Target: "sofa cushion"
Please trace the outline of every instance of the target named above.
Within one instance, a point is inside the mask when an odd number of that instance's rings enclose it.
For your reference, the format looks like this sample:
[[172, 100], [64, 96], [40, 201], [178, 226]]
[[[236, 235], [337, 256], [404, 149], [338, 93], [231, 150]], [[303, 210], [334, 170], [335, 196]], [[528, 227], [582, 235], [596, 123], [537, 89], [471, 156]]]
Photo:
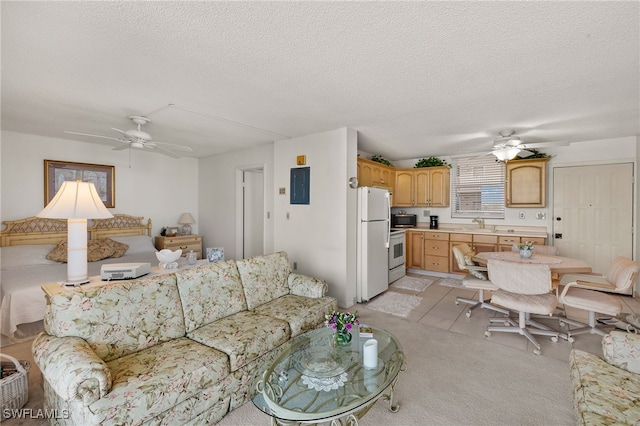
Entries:
[[186, 332], [184, 324], [182, 308], [174, 274], [168, 274], [136, 280], [109, 283], [94, 287], [79, 287], [51, 296], [45, 315], [45, 329], [48, 334], [59, 337], [73, 336], [82, 337], [102, 360], [109, 361], [127, 355], [169, 340], [184, 336]]
[[589, 419], [597, 418], [601, 416], [609, 420], [601, 424], [640, 424], [640, 375], [613, 366], [600, 357], [584, 351], [573, 349], [570, 355], [570, 371], [573, 388], [574, 410], [579, 424], [592, 424]]
[[204, 325], [246, 309], [247, 307], [239, 273], [234, 261], [210, 263], [196, 268], [185, 269], [176, 273], [177, 285], [182, 303], [186, 330], [190, 332]]
[[336, 299], [331, 297], [311, 298], [293, 295], [287, 295], [264, 304], [256, 308], [254, 312], [286, 321], [289, 325], [291, 330], [291, 337], [294, 337], [305, 332], [316, 328], [324, 323], [325, 319], [325, 315], [337, 310], [337, 306]]
[[614, 330], [602, 338], [602, 347], [604, 359], [611, 364], [618, 367], [634, 373], [640, 374], [640, 335], [620, 331]]
[[[139, 424], [170, 409], [181, 402], [217, 385], [229, 374], [228, 358], [225, 354], [183, 337], [172, 340], [114, 360], [107, 363], [112, 375], [113, 382], [111, 390], [106, 397], [100, 399], [89, 406], [95, 420], [92, 424], [101, 424], [105, 422], [112, 424]], [[224, 397], [219, 391], [215, 399]]]
[[261, 305], [284, 295], [289, 294], [288, 277], [291, 271], [288, 261], [287, 255], [284, 251], [237, 261], [237, 266], [241, 277], [247, 304], [249, 310], [252, 310]]
[[290, 330], [287, 322], [274, 318], [262, 315], [249, 311], [242, 311], [209, 324], [188, 333], [187, 337], [227, 354], [229, 358], [231, 371], [234, 371], [256, 358], [277, 347], [290, 338]]

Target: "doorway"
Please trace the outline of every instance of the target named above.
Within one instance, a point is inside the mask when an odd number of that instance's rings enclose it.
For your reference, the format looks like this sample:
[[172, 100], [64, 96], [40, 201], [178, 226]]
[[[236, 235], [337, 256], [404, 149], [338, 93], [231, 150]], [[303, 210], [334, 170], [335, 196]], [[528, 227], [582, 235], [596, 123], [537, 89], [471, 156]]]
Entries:
[[633, 244], [634, 238], [633, 219], [634, 181], [633, 171], [634, 167], [633, 163], [561, 167], [553, 168], [553, 221], [551, 237], [554, 245], [558, 247], [562, 256], [578, 258], [590, 264], [595, 272], [606, 273], [615, 257], [622, 256], [633, 258]]
[[238, 183], [239, 212], [238, 233], [237, 258], [246, 258], [264, 254], [264, 166], [242, 169], [238, 171], [239, 176]]

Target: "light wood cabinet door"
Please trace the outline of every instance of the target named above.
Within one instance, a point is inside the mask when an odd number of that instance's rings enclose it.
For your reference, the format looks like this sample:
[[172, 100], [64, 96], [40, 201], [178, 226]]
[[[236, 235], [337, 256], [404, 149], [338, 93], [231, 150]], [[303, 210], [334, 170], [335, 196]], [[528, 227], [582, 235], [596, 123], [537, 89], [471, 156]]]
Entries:
[[365, 162], [358, 159], [357, 164], [357, 170], [358, 186], [371, 186], [372, 182], [373, 168], [371, 164]]
[[419, 169], [413, 172], [414, 176], [415, 194], [415, 205], [420, 206], [425, 206], [429, 205], [430, 193], [430, 174], [428, 170], [424, 169], [424, 170]]
[[506, 179], [505, 203], [506, 207], [546, 207], [546, 167], [548, 159], [542, 158], [543, 159], [521, 160], [511, 161], [507, 162], [505, 167]]
[[407, 244], [406, 253], [406, 264], [407, 268], [424, 269], [423, 265], [424, 261], [424, 232], [416, 231], [408, 231], [406, 234], [406, 240]]
[[414, 192], [414, 172], [410, 170], [409, 171], [403, 170], [396, 170], [395, 177], [395, 184], [393, 194], [393, 205], [400, 207], [409, 207], [415, 205]]
[[428, 205], [432, 206], [445, 207], [450, 205], [450, 169], [447, 167], [437, 167], [439, 168], [434, 168], [429, 171], [429, 194]]

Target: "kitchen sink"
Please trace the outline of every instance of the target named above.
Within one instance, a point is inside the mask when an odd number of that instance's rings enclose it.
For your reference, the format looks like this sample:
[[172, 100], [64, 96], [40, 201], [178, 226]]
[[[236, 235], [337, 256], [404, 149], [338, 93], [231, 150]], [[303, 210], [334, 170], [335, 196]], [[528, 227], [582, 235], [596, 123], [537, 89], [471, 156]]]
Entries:
[[455, 229], [455, 231], [460, 231], [464, 232], [477, 234], [478, 233], [492, 233], [496, 232], [492, 229], [483, 229], [475, 228], [471, 229], [467, 228], [457, 228], [459, 229]]

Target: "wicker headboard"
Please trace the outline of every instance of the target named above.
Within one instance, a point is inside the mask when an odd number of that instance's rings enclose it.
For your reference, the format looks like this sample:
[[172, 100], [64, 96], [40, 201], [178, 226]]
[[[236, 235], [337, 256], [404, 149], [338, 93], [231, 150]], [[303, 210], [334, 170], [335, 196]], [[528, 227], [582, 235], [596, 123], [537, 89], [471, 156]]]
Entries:
[[[33, 217], [12, 221], [4, 221], [5, 229], [0, 232], [0, 246], [56, 244], [67, 239], [67, 221], [63, 219], [52, 219]], [[143, 217], [132, 216], [123, 214], [114, 214], [114, 218], [106, 219], [96, 219], [90, 220], [87, 229], [89, 239], [109, 238], [115, 236], [151, 235], [152, 219], [148, 219], [147, 224], [143, 223]]]
[[152, 222], [150, 218], [145, 225], [143, 222], [144, 217], [133, 216], [122, 214], [114, 214], [114, 218], [104, 219], [96, 219], [92, 220], [92, 224], [88, 227], [88, 231], [92, 240], [98, 239], [109, 238], [115, 236], [126, 236], [151, 235]]

